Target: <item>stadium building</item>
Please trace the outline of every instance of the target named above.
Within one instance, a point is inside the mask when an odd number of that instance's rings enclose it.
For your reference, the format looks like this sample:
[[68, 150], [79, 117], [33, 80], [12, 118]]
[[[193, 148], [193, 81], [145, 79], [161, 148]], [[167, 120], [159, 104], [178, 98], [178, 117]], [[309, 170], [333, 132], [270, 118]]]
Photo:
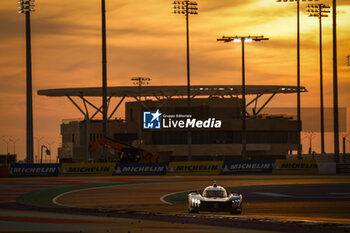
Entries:
[[[242, 141], [241, 133], [242, 127], [241, 108], [242, 110], [241, 86], [191, 86], [191, 114], [188, 113], [187, 86], [146, 86], [144, 87], [108, 87], [107, 91], [109, 111], [107, 127], [108, 131], [108, 137], [116, 141], [159, 154], [161, 161], [176, 161], [187, 160], [188, 154], [188, 144], [187, 137], [190, 129], [192, 160], [241, 159]], [[247, 101], [246, 123], [247, 135], [247, 159], [270, 159], [283, 158], [297, 148], [297, 121], [290, 116], [282, 115], [262, 114], [262, 111], [272, 98], [279, 94], [292, 94], [297, 92], [297, 88], [293, 86], [246, 86], [246, 95], [252, 95], [251, 101]], [[64, 121], [61, 125], [62, 146], [58, 148], [58, 156], [61, 162], [73, 162], [104, 161], [101, 147], [94, 151], [89, 151], [89, 145], [102, 137], [102, 121], [95, 118], [102, 115], [102, 106], [96, 106], [87, 98], [102, 97], [102, 88], [70, 88], [68, 89], [60, 89], [40, 90], [37, 94], [53, 97], [67, 97], [84, 116], [83, 120]], [[114, 118], [114, 113], [125, 101], [125, 119]], [[110, 147], [107, 151], [107, 161], [115, 161], [120, 154]], [[264, 95], [268, 96], [263, 103], [258, 106], [258, 101]], [[111, 108], [113, 99], [117, 99], [116, 106]], [[300, 92], [306, 92], [306, 88], [302, 87]], [[79, 99], [82, 103], [78, 104]]]

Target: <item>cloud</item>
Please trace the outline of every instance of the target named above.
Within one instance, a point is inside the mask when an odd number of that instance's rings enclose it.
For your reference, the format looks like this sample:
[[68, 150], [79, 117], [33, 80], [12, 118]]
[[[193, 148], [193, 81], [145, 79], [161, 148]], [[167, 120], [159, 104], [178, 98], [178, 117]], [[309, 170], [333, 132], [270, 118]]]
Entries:
[[1, 96], [2, 94], [11, 95], [15, 95], [22, 94], [25, 90], [25, 88], [23, 88], [25, 84], [25, 76], [23, 76], [20, 72], [16, 72], [14, 73], [5, 75], [1, 75], [0, 81], [1, 81], [0, 90]]
[[198, 1], [199, 6], [198, 4], [199, 11], [204, 13], [211, 12], [216, 12], [220, 10], [224, 10], [232, 8], [236, 8], [236, 9], [241, 6], [247, 5], [253, 2], [255, 2], [258, 0], [234, 0], [236, 1], [228, 0], [222, 0], [218, 1], [212, 0], [208, 0], [210, 1]]

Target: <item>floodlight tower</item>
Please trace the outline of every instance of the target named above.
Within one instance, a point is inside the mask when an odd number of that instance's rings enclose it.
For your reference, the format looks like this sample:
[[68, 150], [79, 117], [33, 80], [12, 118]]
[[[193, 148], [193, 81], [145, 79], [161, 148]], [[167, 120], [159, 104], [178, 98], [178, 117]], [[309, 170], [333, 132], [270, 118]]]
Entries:
[[19, 5], [19, 9], [18, 13], [24, 13], [26, 17], [26, 75], [26, 134], [27, 132], [26, 139], [26, 163], [33, 163], [33, 114], [32, 91], [32, 72], [31, 49], [31, 35], [30, 16], [30, 12], [34, 12], [34, 0], [18, 0]]
[[[173, 2], [174, 6], [173, 9], [174, 9], [173, 13], [176, 14], [184, 14], [186, 18], [186, 33], [187, 55], [187, 80], [188, 110], [188, 115], [191, 115], [191, 107], [190, 86], [190, 67], [189, 46], [189, 15], [197, 15], [198, 13], [198, 9], [197, 5], [199, 5], [194, 1], [185, 0], [183, 1], [175, 1]], [[191, 144], [192, 142], [190, 126], [188, 129], [188, 135], [187, 139], [188, 143], [188, 161], [192, 160]]]
[[[278, 2], [296, 2], [297, 4], [297, 128], [298, 134], [297, 132], [298, 142], [298, 158], [301, 158], [302, 151], [301, 146], [301, 135], [300, 137], [301, 129], [301, 118], [300, 107], [301, 103], [300, 98], [300, 0], [275, 0]], [[314, 0], [308, 0], [308, 1], [312, 1]], [[306, 1], [306, 0], [302, 0], [302, 1]], [[315, 0], [314, 1], [318, 1], [319, 0]]]
[[322, 58], [323, 60], [322, 51], [322, 17], [328, 17], [327, 13], [330, 13], [329, 9], [330, 7], [329, 5], [321, 4], [309, 4], [307, 7], [307, 12], [309, 12], [309, 17], [318, 17], [319, 19], [319, 43], [320, 63], [320, 100], [321, 130], [321, 154], [325, 154], [324, 130], [324, 115], [323, 96], [323, 65]]
[[334, 146], [335, 162], [339, 162], [339, 126], [338, 105], [338, 87], [337, 66], [337, 36], [336, 15], [336, 0], [332, 0], [332, 6], [333, 10], [332, 15], [333, 22], [332, 23], [332, 32], [333, 42], [332, 40], [333, 48], [333, 104], [334, 136]]
[[141, 89], [142, 85], [148, 85], [150, 83], [151, 79], [152, 78], [144, 77], [133, 77], [132, 79], [131, 77], [131, 82], [132, 80], [134, 85], [138, 85], [139, 89], [139, 99], [141, 102]]
[[[105, 5], [105, 0], [101, 0], [101, 12], [102, 20], [101, 18], [102, 24], [102, 103], [103, 109], [102, 113], [103, 117], [102, 122], [102, 131], [103, 137], [107, 137], [107, 116], [108, 112], [107, 99], [107, 57], [106, 53], [107, 48], [106, 35], [106, 26]], [[103, 157], [106, 161], [108, 160], [106, 147], [103, 147]]]
[[243, 160], [247, 159], [246, 148], [247, 140], [246, 131], [246, 108], [245, 87], [245, 65], [244, 46], [245, 42], [260, 41], [265, 40], [269, 40], [269, 38], [264, 38], [264, 36], [242, 36], [228, 37], [224, 36], [221, 38], [217, 39], [217, 41], [222, 41], [226, 43], [229, 42], [233, 41], [233, 42], [237, 43], [241, 42], [242, 46], [242, 111], [242, 135], [241, 133], [242, 141], [242, 153], [241, 155]]
[[[142, 102], [141, 101], [141, 89], [142, 85], [148, 85], [150, 83], [151, 79], [152, 78], [144, 77], [135, 77], [131, 78], [131, 82], [132, 80], [134, 85], [138, 85], [139, 99], [138, 101]], [[140, 113], [138, 118], [139, 118], [140, 125], [139, 126], [139, 145], [140, 147], [142, 143], [143, 145], [142, 134], [142, 127], [143, 129], [142, 122], [143, 115], [142, 110], [140, 111], [142, 112]], [[142, 106], [140, 103], [141, 108], [139, 109], [143, 109], [142, 108]]]

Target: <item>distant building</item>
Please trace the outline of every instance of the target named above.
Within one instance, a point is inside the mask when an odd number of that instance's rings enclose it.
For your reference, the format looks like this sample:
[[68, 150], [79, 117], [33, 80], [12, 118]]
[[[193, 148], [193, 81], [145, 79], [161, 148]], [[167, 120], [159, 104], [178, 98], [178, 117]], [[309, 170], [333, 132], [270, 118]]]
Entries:
[[[135, 101], [131, 100], [125, 103], [125, 119], [110, 119], [107, 126], [109, 138], [154, 152], [158, 152], [164, 160], [170, 160], [174, 161], [187, 160], [188, 154], [188, 147], [187, 143], [188, 127], [191, 127], [191, 136], [192, 140], [191, 149], [194, 160], [241, 159], [241, 132], [242, 124], [241, 111], [240, 86], [192, 86], [191, 115], [188, 117], [187, 86], [174, 86], [154, 87], [148, 86], [141, 89], [134, 87], [109, 87], [108, 92], [109, 96], [121, 97], [120, 104], [127, 97], [132, 97]], [[248, 114], [246, 122], [247, 128], [247, 153], [248, 159], [261, 159], [284, 158], [291, 150], [297, 150], [297, 122], [289, 116], [279, 115], [260, 114], [260, 112], [275, 94], [287, 94], [296, 92], [296, 88], [288, 86], [246, 86], [246, 94], [256, 95], [255, 101], [263, 95], [272, 95], [260, 108], [254, 107], [252, 113]], [[39, 91], [40, 95], [55, 96], [67, 96], [79, 109], [84, 115], [85, 120], [64, 122], [61, 126], [62, 146], [57, 150], [60, 161], [82, 162], [87, 161], [102, 161], [102, 148], [90, 153], [88, 149], [89, 144], [102, 136], [102, 125], [101, 120], [96, 120], [74, 102], [71, 96], [81, 96], [85, 102], [88, 96], [101, 96], [101, 88], [80, 88], [78, 89], [56, 89]], [[109, 148], [108, 157], [110, 161], [116, 160], [119, 152]], [[149, 111], [159, 115], [151, 115], [147, 118]], [[140, 95], [146, 99], [141, 100]], [[303, 87], [301, 91], [307, 91]], [[252, 104], [254, 100], [246, 105]]]

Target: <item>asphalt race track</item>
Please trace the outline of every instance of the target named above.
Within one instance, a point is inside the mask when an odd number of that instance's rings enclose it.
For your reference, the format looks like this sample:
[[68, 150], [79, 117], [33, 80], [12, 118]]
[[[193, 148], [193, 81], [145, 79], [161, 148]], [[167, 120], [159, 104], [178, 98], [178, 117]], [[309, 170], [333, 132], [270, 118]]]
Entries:
[[[232, 176], [208, 177], [72, 177], [0, 179], [0, 232], [165, 232], [237, 232], [350, 232], [350, 176], [282, 176], [270, 175], [268, 176]], [[243, 196], [243, 214], [239, 216], [231, 215], [227, 213], [211, 213], [187, 214], [187, 191], [195, 189], [200, 190], [211, 184], [213, 180], [226, 188], [240, 192]]]
[[[322, 205], [327, 207], [327, 203], [338, 203], [344, 206], [348, 202], [350, 201], [350, 184], [310, 184], [308, 185], [295, 185], [277, 186], [257, 187], [249, 189], [243, 189], [241, 193], [244, 195], [246, 204], [247, 203], [253, 204], [270, 203], [273, 205], [276, 203], [315, 203], [322, 202], [324, 203], [318, 207], [322, 209]], [[334, 217], [340, 217], [335, 212]], [[347, 215], [343, 217], [349, 218], [350, 216]]]
[[334, 201], [345, 202], [350, 200], [350, 184], [310, 184], [308, 185], [301, 185], [289, 186], [291, 185], [272, 187], [274, 186], [262, 187], [257, 187], [250, 189], [242, 190], [246, 201], [249, 202], [292, 202], [290, 201], [298, 202], [302, 202], [306, 201], [310, 202], [317, 201]]

